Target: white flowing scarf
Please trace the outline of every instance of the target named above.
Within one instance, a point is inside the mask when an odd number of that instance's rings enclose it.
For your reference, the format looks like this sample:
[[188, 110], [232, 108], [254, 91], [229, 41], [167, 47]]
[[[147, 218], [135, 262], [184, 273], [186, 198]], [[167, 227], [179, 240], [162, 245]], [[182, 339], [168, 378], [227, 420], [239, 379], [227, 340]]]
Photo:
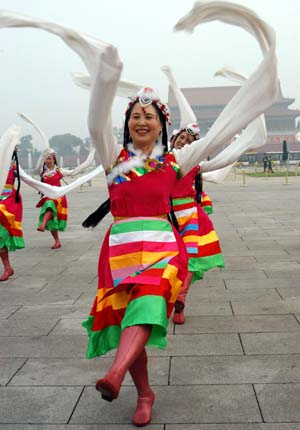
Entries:
[[[42, 151], [37, 163], [36, 167], [36, 171], [39, 175], [40, 173], [46, 157], [53, 152], [50, 147], [50, 144], [47, 138], [41, 129], [37, 125], [33, 120], [23, 113], [19, 113], [19, 115], [23, 120], [32, 125], [35, 130], [37, 131], [41, 138], [42, 144]], [[91, 166], [94, 160], [95, 156], [95, 147], [93, 146], [90, 152], [85, 161], [73, 169], [65, 169], [62, 167], [59, 168], [63, 176], [74, 176], [82, 172]]]
[[[266, 142], [267, 134], [265, 124], [264, 115], [262, 115], [251, 123], [250, 123], [236, 141], [208, 162], [204, 161], [200, 163], [203, 178], [206, 182], [221, 183], [225, 178], [234, 164], [240, 157], [244, 153], [262, 145]], [[160, 69], [166, 74], [170, 85], [173, 91], [179, 108], [180, 116], [180, 128], [184, 127], [190, 122], [197, 122], [196, 117], [189, 103], [177, 83], [169, 66], [164, 66]], [[232, 69], [224, 68], [215, 73], [215, 76], [222, 76], [234, 82], [242, 84], [248, 79], [240, 73]], [[222, 168], [218, 168], [220, 162], [226, 166]]]
[[40, 192], [45, 196], [50, 197], [48, 198], [56, 199], [64, 195], [87, 182], [94, 178], [97, 175], [104, 171], [103, 167], [101, 165], [96, 168], [90, 172], [78, 178], [70, 184], [66, 185], [60, 187], [47, 184], [43, 182], [36, 180], [29, 175], [19, 166], [20, 177], [23, 182]]
[[[199, 164], [205, 180], [212, 179], [213, 177], [213, 182], [219, 182], [224, 175], [224, 173], [228, 173], [230, 169], [222, 173], [222, 169], [219, 169], [220, 165], [228, 166], [229, 165], [233, 166], [234, 162], [238, 160], [245, 152], [250, 151], [265, 144], [267, 140], [267, 132], [265, 122], [264, 114], [262, 114], [248, 125], [236, 139], [215, 157], [208, 161], [203, 161]], [[242, 84], [248, 80], [245, 76], [238, 72], [228, 68], [224, 68], [216, 72], [215, 76], [222, 76], [234, 82]], [[215, 177], [214, 179], [212, 173], [216, 170]], [[210, 172], [210, 175], [207, 175], [203, 172]]]
[[[195, 157], [204, 159], [223, 145], [227, 143], [241, 130], [270, 107], [277, 97], [278, 91], [277, 63], [275, 52], [275, 32], [269, 25], [262, 20], [252, 11], [247, 8], [236, 4], [217, 1], [205, 3], [199, 2], [195, 4], [191, 12], [181, 19], [175, 26], [175, 31], [183, 30], [192, 32], [197, 25], [215, 20], [219, 20], [229, 24], [241, 27], [255, 37], [261, 48], [264, 58], [258, 67], [230, 101], [219, 116], [204, 138], [200, 139], [202, 144], [197, 146], [196, 142], [188, 146], [194, 146], [195, 153]], [[183, 158], [187, 148], [186, 146], [175, 152], [176, 158], [178, 153], [178, 159]], [[186, 170], [189, 171], [193, 166], [193, 157], [189, 156], [190, 164]], [[225, 166], [224, 162], [220, 162], [219, 168]], [[253, 134], [253, 130], [250, 129], [249, 133]]]
[[13, 152], [19, 140], [21, 128], [16, 125], [12, 126], [3, 133], [0, 139], [0, 160], [1, 164], [0, 173], [0, 194], [1, 194], [7, 179], [8, 171], [10, 165]]

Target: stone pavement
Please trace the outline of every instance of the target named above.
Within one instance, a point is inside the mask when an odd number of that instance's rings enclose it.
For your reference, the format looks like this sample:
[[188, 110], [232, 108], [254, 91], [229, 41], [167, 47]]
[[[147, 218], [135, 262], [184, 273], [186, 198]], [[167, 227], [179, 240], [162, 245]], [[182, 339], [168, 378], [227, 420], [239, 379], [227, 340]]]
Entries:
[[[241, 178], [231, 176], [223, 185], [209, 185], [205, 188], [215, 203], [215, 213], [212, 217], [220, 237], [226, 265], [224, 270], [213, 270], [192, 288], [188, 298], [186, 325], [174, 327], [170, 322], [168, 348], [164, 351], [150, 349], [150, 377], [157, 399], [154, 409], [153, 422], [147, 429], [160, 430], [300, 430], [300, 178], [289, 178], [289, 185], [284, 185], [284, 179], [247, 179], [247, 186], [243, 188]], [[52, 239], [47, 231], [43, 234], [35, 231], [39, 211], [35, 207], [37, 194], [25, 186], [22, 187], [24, 203], [24, 230], [27, 248], [14, 254], [12, 258], [16, 273], [9, 281], [0, 284], [0, 430], [128, 430], [134, 427], [130, 424], [136, 398], [135, 389], [127, 376], [119, 399], [111, 404], [103, 401], [94, 388], [95, 380], [102, 376], [111, 362], [112, 353], [100, 359], [88, 360], [84, 359], [87, 337], [80, 324], [87, 316], [96, 293], [97, 279], [97, 261], [101, 241], [111, 218], [107, 217], [95, 231], [84, 231], [79, 224], [107, 196], [103, 178], [94, 181], [92, 187], [86, 187], [69, 195], [70, 219], [68, 230], [61, 235], [63, 248], [51, 251]]]

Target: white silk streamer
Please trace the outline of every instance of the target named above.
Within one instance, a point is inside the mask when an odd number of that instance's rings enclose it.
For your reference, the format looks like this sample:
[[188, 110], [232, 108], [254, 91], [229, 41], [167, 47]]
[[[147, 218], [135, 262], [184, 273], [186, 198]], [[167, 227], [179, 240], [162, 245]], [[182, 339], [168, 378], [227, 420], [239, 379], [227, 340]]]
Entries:
[[[267, 140], [267, 134], [264, 115], [262, 114], [248, 125], [244, 131], [238, 136], [238, 138], [212, 159], [208, 161], [200, 162], [201, 172], [217, 170], [216, 176], [221, 175], [222, 177], [224, 173], [216, 169], [231, 164], [238, 160], [244, 153], [252, 150], [265, 144]], [[245, 76], [238, 72], [228, 68], [224, 68], [216, 72], [215, 76], [222, 76], [236, 83], [243, 84], [247, 79]]]
[[0, 139], [0, 160], [1, 164], [0, 175], [0, 195], [7, 180], [8, 170], [10, 165], [13, 152], [19, 140], [20, 132], [21, 132], [21, 128], [15, 125], [10, 126], [3, 134]]
[[50, 185], [40, 181], [34, 179], [29, 175], [20, 167], [20, 177], [23, 182], [40, 192], [44, 195], [52, 199], [56, 199], [64, 195], [87, 182], [94, 178], [97, 175], [104, 171], [103, 166], [99, 166], [87, 174], [86, 174], [78, 178], [70, 184], [59, 187]]
[[[36, 173], [40, 174], [45, 159], [48, 155], [52, 153], [49, 142], [46, 136], [33, 120], [23, 113], [17, 113], [23, 120], [32, 125], [37, 132], [40, 136], [42, 140], [42, 151], [36, 165]], [[59, 168], [63, 176], [74, 176], [82, 172], [91, 166], [94, 160], [95, 156], [95, 147], [92, 147], [90, 152], [85, 161], [73, 169], [65, 169], [62, 167]]]
[[[123, 80], [120, 80], [118, 84], [118, 88], [116, 93], [116, 97], [117, 96], [125, 98], [132, 98], [136, 97], [137, 92], [146, 86], [132, 82]], [[85, 89], [90, 90], [92, 85], [91, 78], [89, 75], [83, 73], [75, 72], [70, 74], [74, 82], [80, 87]]]
[[180, 128], [184, 127], [191, 123], [196, 123], [197, 119], [189, 103], [184, 95], [182, 91], [179, 87], [175, 79], [171, 69], [168, 65], [163, 65], [161, 69], [167, 77], [170, 85], [173, 91], [179, 108], [180, 116]]
[[[261, 48], [264, 58], [257, 68], [241, 87], [224, 109], [210, 129], [205, 137], [181, 149], [174, 152], [178, 161], [185, 161], [185, 170], [189, 171], [195, 163], [196, 158], [201, 161], [229, 142], [231, 138], [271, 106], [277, 97], [278, 91], [277, 63], [275, 52], [275, 32], [267, 23], [262, 20], [251, 10], [242, 6], [227, 2], [213, 1], [205, 3], [197, 2], [191, 11], [176, 24], [175, 31], [183, 30], [192, 32], [197, 25], [208, 22], [218, 20], [233, 25], [241, 27], [255, 37]], [[254, 140], [254, 131], [250, 128], [248, 137]], [[218, 167], [225, 167], [225, 161]], [[185, 152], [188, 157], [188, 164], [186, 161]]]

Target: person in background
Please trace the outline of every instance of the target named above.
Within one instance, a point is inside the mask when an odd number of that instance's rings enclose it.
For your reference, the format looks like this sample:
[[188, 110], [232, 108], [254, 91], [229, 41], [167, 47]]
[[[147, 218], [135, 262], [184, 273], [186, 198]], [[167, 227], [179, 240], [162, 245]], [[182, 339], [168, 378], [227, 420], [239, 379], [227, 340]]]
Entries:
[[[36, 206], [41, 208], [38, 227], [37, 230], [43, 232], [49, 230], [55, 242], [51, 248], [56, 249], [61, 247], [61, 242], [59, 238], [58, 232], [65, 230], [67, 226], [68, 208], [66, 196], [63, 196], [56, 199], [51, 199], [51, 198], [42, 196]], [[46, 156], [40, 175], [41, 181], [54, 186], [61, 186], [61, 180], [63, 176], [57, 164], [56, 156], [53, 151]]]
[[[19, 167], [17, 154], [17, 150], [15, 148], [11, 161], [5, 186], [0, 197], [0, 256], [4, 267], [4, 271], [0, 278], [0, 281], [6, 281], [14, 274], [14, 270], [11, 265], [9, 258], [9, 252], [13, 252], [17, 249], [21, 249], [25, 247], [22, 229], [22, 215], [23, 211], [22, 202], [22, 198], [20, 192], [20, 186]], [[17, 178], [17, 188], [15, 188], [15, 181]]]

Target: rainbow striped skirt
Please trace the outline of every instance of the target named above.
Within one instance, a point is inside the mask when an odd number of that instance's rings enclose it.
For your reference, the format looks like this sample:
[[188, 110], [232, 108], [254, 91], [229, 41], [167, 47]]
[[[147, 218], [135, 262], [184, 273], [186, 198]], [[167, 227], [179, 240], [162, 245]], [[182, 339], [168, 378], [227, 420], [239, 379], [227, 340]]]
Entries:
[[188, 265], [188, 270], [193, 273], [193, 282], [199, 279], [202, 279], [205, 272], [215, 267], [224, 267], [224, 262], [220, 246], [219, 239], [214, 229], [212, 222], [200, 205], [196, 203], [194, 199], [189, 197], [172, 199], [173, 207], [179, 226], [179, 230], [187, 251], [189, 260]]
[[21, 249], [25, 247], [22, 229], [22, 199], [20, 194], [20, 202], [15, 201], [15, 192], [14, 188], [9, 196], [5, 195], [0, 195], [0, 248], [6, 248], [10, 251], [14, 251], [17, 249]]
[[44, 197], [39, 201], [36, 207], [41, 207], [38, 226], [41, 225], [45, 214], [47, 210], [52, 210], [52, 219], [47, 222], [46, 226], [46, 230], [55, 230], [62, 231], [66, 230], [67, 225], [68, 211], [67, 201], [66, 196], [62, 196], [57, 199], [52, 199]]
[[87, 352], [87, 358], [99, 356], [118, 346], [121, 330], [127, 327], [140, 324], [152, 324], [152, 332], [147, 345], [163, 348], [166, 346], [166, 337], [168, 321], [173, 309], [179, 291], [187, 273], [187, 257], [185, 247], [179, 235], [165, 218], [145, 217], [133, 217], [119, 220], [113, 223], [104, 240], [100, 254], [98, 270], [98, 293], [96, 297], [89, 318], [82, 324], [88, 330], [89, 340]]

